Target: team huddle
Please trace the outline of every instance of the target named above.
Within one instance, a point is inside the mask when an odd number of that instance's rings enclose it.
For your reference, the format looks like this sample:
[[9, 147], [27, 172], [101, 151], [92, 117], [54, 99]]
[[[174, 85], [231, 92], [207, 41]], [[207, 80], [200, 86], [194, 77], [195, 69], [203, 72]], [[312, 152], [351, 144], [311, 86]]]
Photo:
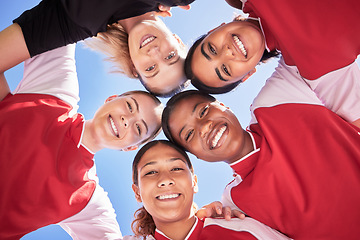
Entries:
[[[360, 69], [355, 61], [360, 53], [360, 3], [355, 0], [338, 1], [330, 0], [311, 3], [287, 0], [225, 0], [229, 5], [242, 11], [248, 17], [238, 16], [201, 36], [187, 49], [178, 36], [170, 31], [160, 17], [170, 16], [172, 6], [188, 10], [195, 0], [86, 0], [42, 0], [32, 9], [25, 11], [0, 33], [0, 173], [5, 180], [0, 183], [0, 239], [9, 240], [16, 239], [45, 226], [58, 223], [73, 239], [154, 239], [158, 240], [237, 239], [358, 239], [360, 214]], [[108, 97], [89, 120], [78, 112], [79, 86], [75, 60], [75, 46], [81, 39], [92, 49], [105, 55], [127, 77], [140, 80], [145, 90], [133, 90]], [[104, 148], [125, 151], [137, 151], [132, 166], [132, 188], [136, 200], [143, 206], [135, 212], [131, 227], [134, 235], [122, 236], [111, 199], [99, 183], [95, 168], [94, 155]], [[233, 180], [225, 188], [222, 198], [198, 210], [193, 195], [198, 192], [198, 180], [188, 153], [206, 162], [224, 162], [234, 171]], [[245, 80], [250, 81], [259, 64], [265, 64], [270, 59], [278, 59], [278, 64], [251, 104], [251, 120], [249, 126], [243, 127], [235, 114], [226, 104], [217, 100], [214, 94], [225, 94], [236, 89]], [[15, 89], [11, 91], [4, 73], [24, 61], [23, 78]], [[162, 130], [167, 139], [157, 138]], [[165, 107], [159, 99], [167, 98]], [[198, 90], [187, 90], [190, 84]]]

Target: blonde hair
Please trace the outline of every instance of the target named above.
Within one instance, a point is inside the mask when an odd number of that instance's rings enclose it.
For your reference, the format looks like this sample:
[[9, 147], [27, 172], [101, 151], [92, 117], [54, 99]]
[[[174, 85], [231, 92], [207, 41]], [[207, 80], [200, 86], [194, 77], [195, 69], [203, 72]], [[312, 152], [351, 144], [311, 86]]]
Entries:
[[98, 33], [97, 36], [85, 41], [86, 45], [92, 49], [96, 51], [104, 53], [107, 57], [105, 60], [113, 63], [116, 68], [115, 72], [119, 72], [126, 75], [130, 78], [138, 78], [134, 74], [134, 67], [130, 56], [128, 42], [128, 34], [121, 25], [117, 23], [112, 24], [107, 26], [107, 31], [105, 32]]

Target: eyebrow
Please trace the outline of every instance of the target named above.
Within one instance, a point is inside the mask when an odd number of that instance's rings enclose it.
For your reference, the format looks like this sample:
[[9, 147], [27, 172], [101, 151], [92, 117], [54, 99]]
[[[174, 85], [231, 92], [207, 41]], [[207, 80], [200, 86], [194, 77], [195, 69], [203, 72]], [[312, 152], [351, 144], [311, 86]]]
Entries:
[[204, 47], [204, 43], [202, 43], [201, 46], [201, 52], [205, 58], [209, 60], [210, 62], [212, 60], [210, 56], [205, 52]]
[[215, 71], [218, 77], [221, 81], [229, 81], [225, 79], [224, 79], [221, 74], [218, 68], [215, 68]]
[[[149, 76], [145, 76], [145, 78], [152, 78], [159, 74], [160, 70], [159, 70], [153, 74]], [[178, 55], [176, 56], [178, 56], [176, 60], [169, 63], [168, 65], [170, 66], [176, 63], [180, 60], [180, 56]]]
[[[139, 105], [136, 99], [132, 97], [131, 98], [134, 102], [135, 103], [137, 112], [139, 112]], [[143, 119], [141, 120], [145, 126], [146, 130], [146, 135], [148, 132], [148, 127], [145, 121]]]
[[[173, 162], [179, 160], [185, 163], [186, 163], [183, 159], [176, 157], [174, 157], [172, 158], [165, 160], [167, 161]], [[147, 166], [154, 165], [158, 162], [156, 161], [152, 161], [145, 164], [145, 165], [140, 168], [140, 171]]]
[[[204, 47], [204, 43], [202, 43], [201, 46], [201, 52], [206, 59], [210, 61], [212, 61], [211, 57], [206, 53]], [[215, 68], [215, 71], [218, 77], [221, 81], [229, 81], [225, 79], [224, 79], [221, 74], [218, 68]]]
[[[192, 111], [191, 115], [193, 115], [195, 111], [199, 104], [200, 106], [201, 102], [200, 102], [196, 104], [195, 105]], [[181, 140], [181, 136], [182, 132], [186, 126], [187, 125], [184, 125], [179, 132], [179, 137]]]

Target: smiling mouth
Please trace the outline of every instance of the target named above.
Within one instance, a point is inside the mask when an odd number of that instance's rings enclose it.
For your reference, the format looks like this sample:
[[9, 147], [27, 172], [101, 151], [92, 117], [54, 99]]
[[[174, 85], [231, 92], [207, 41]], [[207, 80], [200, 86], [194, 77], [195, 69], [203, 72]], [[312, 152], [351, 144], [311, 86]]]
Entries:
[[224, 125], [220, 128], [218, 129], [213, 138], [210, 145], [210, 149], [212, 150], [218, 145], [219, 141], [223, 135], [227, 128], [227, 125], [226, 124]]
[[145, 47], [147, 45], [156, 39], [156, 37], [152, 35], [149, 35], [145, 36], [141, 42], [140, 47], [141, 48]]
[[162, 195], [155, 197], [160, 200], [174, 199], [179, 197], [181, 195], [179, 194], [170, 194], [168, 195]]
[[119, 132], [112, 117], [110, 116], [112, 115], [109, 115], [109, 119], [111, 128], [114, 134], [118, 139], [119, 137]]
[[247, 57], [247, 51], [244, 45], [238, 36], [234, 35], [233, 34], [233, 39], [235, 42], [238, 48], [244, 56], [246, 59]]

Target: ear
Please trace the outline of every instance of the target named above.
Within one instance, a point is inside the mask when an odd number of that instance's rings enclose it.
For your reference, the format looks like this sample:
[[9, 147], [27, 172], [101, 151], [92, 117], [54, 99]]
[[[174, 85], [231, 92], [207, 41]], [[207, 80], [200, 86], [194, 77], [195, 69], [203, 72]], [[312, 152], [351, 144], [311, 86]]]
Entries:
[[122, 149], [122, 151], [132, 151], [138, 149], [138, 145], [133, 145], [135, 146], [132, 146]]
[[227, 109], [231, 109], [223, 103], [219, 101], [218, 101], [220, 105], [226, 108]]
[[177, 40], [180, 45], [184, 47], [185, 46], [183, 42], [177, 34], [173, 34], [174, 38]]
[[140, 193], [139, 187], [134, 184], [132, 184], [132, 190], [134, 191], [136, 200], [138, 201], [136, 202], [142, 202], [141, 198]]
[[246, 76], [241, 79], [241, 82], [245, 82], [248, 78], [256, 72], [256, 68], [255, 68], [251, 70]]
[[132, 74], [135, 78], [139, 78], [139, 74], [138, 74], [137, 70], [136, 70], [134, 65], [132, 65]]
[[197, 193], [198, 191], [197, 174], [196, 176], [194, 173], [193, 178], [193, 183], [194, 193]]
[[208, 34], [223, 26], [224, 25], [226, 24], [224, 22], [222, 23], [218, 26], [216, 28], [212, 29], [209, 31], [208, 30]]
[[118, 97], [118, 95], [113, 95], [109, 97], [105, 100], [105, 103], [109, 102]]

